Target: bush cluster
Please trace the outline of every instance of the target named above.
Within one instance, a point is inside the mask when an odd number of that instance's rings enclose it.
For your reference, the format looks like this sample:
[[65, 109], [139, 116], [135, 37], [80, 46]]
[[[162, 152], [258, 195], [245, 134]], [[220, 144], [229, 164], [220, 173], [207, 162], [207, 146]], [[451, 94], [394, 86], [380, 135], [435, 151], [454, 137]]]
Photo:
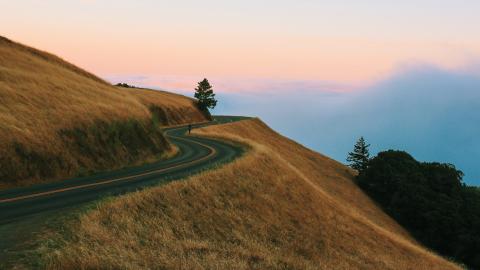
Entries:
[[137, 88], [136, 86], [130, 85], [126, 83], [117, 83], [115, 86], [127, 88]]
[[359, 186], [377, 202], [390, 215], [403, 226], [418, 240], [428, 247], [443, 255], [464, 263], [475, 269], [480, 269], [480, 188], [466, 186], [462, 181], [463, 173], [450, 164], [418, 162], [406, 152], [389, 150], [391, 151], [380, 152], [375, 158], [370, 160], [366, 169], [360, 172], [357, 178]]

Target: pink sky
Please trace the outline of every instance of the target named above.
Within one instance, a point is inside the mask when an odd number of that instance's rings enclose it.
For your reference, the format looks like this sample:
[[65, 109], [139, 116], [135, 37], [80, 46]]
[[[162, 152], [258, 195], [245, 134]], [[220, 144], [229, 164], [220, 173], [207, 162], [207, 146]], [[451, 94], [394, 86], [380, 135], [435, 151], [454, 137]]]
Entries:
[[[385, 77], [402, 66], [419, 63], [435, 65], [446, 69], [459, 69], [471, 65], [480, 55], [479, 17], [475, 11], [480, 10], [479, 1], [424, 0], [420, 4], [416, 1], [334, 1], [263, 1], [190, 1], [152, 1], [74, 0], [70, 1], [52, 0], [27, 0], [2, 2], [2, 15], [0, 19], [0, 34], [12, 39], [56, 54], [107, 79], [126, 80], [133, 78], [144, 78], [133, 82], [169, 89], [189, 89], [201, 78], [206, 77], [223, 84], [230, 82], [237, 85], [226, 87], [235, 90], [244, 87], [255, 88], [255, 81], [267, 88], [266, 83], [277, 81], [318, 81], [319, 86], [329, 82], [351, 89]], [[239, 83], [247, 79], [251, 83]]]

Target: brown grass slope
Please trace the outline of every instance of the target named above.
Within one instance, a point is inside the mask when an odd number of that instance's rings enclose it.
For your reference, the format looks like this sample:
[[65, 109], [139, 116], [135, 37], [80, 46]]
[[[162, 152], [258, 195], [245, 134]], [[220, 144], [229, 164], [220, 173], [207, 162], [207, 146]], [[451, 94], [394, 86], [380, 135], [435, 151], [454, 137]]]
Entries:
[[82, 216], [79, 222], [71, 227], [72, 235], [62, 239], [62, 249], [46, 252], [48, 269], [430, 269], [460, 269], [456, 265], [428, 251], [412, 240], [404, 230], [376, 206], [352, 181], [353, 172], [343, 165], [308, 149], [274, 132], [257, 119], [204, 128], [194, 133], [241, 142], [252, 148], [245, 156], [221, 168], [198, 175], [186, 180], [124, 196], [102, 204], [96, 209]]
[[[160, 134], [147, 126], [153, 110], [161, 116], [161, 124], [177, 124], [205, 120], [205, 118], [195, 107], [192, 99], [164, 92], [158, 93], [153, 91], [117, 88], [110, 85], [101, 79], [53, 55], [11, 41], [0, 36], [0, 187], [23, 184], [34, 181], [56, 179], [73, 176], [81, 169], [106, 169], [126, 165], [134, 159], [141, 160], [152, 156], [162, 149], [167, 150], [168, 146]], [[132, 129], [145, 135], [144, 141], [156, 144], [156, 149], [128, 149], [128, 146], [111, 146], [108, 151], [102, 148], [107, 136], [114, 134], [114, 129], [121, 131]], [[84, 155], [84, 149], [73, 149], [80, 141], [90, 147], [91, 155]], [[107, 158], [106, 154], [121, 157], [116, 160]], [[100, 152], [99, 158], [92, 158], [93, 152]]]

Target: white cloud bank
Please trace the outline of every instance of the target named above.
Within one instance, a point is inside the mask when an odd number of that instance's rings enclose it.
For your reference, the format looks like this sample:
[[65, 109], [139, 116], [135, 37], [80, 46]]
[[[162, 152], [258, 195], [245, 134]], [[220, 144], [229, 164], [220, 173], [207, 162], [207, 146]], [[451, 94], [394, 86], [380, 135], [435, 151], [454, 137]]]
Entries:
[[422, 66], [403, 72], [364, 90], [351, 93], [339, 93], [292, 86], [291, 91], [279, 91], [274, 95], [271, 91], [266, 94], [258, 93], [220, 94], [221, 105], [215, 112], [222, 114], [234, 114], [259, 116], [274, 128], [284, 134], [316, 150], [343, 162], [358, 137], [362, 135], [371, 143], [373, 152], [389, 149], [398, 149], [407, 151], [420, 160], [446, 162], [452, 163], [465, 172], [466, 183], [480, 185], [480, 76], [443, 70], [432, 67]]

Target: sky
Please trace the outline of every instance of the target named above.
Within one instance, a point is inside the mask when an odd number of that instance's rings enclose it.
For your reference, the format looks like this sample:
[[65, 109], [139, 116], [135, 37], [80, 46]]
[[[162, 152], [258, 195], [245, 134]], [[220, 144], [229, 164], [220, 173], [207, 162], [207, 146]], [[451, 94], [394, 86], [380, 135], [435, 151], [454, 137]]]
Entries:
[[[480, 23], [480, 1], [474, 0], [340, 0], [334, 1], [308, 0], [178, 1], [144, 0], [33, 0], [11, 1], [1, 0], [0, 35], [53, 53], [114, 83], [123, 82], [190, 94], [196, 83], [206, 76], [221, 99], [215, 113], [237, 113], [259, 116], [282, 133], [314, 149], [343, 162], [345, 154], [353, 144], [356, 136], [365, 135], [376, 151], [389, 148], [405, 149], [421, 160], [452, 162], [465, 171], [468, 183], [480, 184], [480, 171], [473, 160], [480, 157], [480, 145], [470, 137], [479, 136], [477, 108], [480, 88], [480, 38], [478, 27]], [[368, 125], [359, 125], [359, 121], [368, 121]], [[454, 146], [461, 146], [458, 152]]]
[[154, 76], [231, 78], [334, 81], [357, 86], [385, 77], [400, 65], [413, 62], [425, 62], [448, 68], [457, 68], [480, 54], [480, 37], [478, 33], [480, 2], [475, 0], [415, 0], [395, 1], [391, 0], [335, 1], [309, 0], [251, 0], [237, 1], [207, 0], [203, 1], [119, 0], [32, 0], [12, 1], [0, 0], [2, 12], [0, 19], [0, 33], [12, 39], [51, 51], [85, 68], [103, 76], [133, 75]]
[[480, 186], [480, 109], [480, 76], [459, 71], [453, 71], [422, 65], [399, 72], [384, 80], [360, 90], [348, 92], [340, 92], [325, 90], [312, 90], [309, 84], [297, 84], [292, 91], [275, 90], [259, 92], [226, 92], [219, 95], [220, 103], [216, 112], [220, 114], [249, 115], [256, 115], [280, 133], [296, 140], [308, 147], [344, 163], [347, 153], [353, 149], [353, 145], [360, 136], [364, 136], [370, 146], [371, 155], [375, 155], [380, 151], [391, 149], [406, 151], [420, 161], [450, 163], [465, 173], [464, 181], [468, 184]]

